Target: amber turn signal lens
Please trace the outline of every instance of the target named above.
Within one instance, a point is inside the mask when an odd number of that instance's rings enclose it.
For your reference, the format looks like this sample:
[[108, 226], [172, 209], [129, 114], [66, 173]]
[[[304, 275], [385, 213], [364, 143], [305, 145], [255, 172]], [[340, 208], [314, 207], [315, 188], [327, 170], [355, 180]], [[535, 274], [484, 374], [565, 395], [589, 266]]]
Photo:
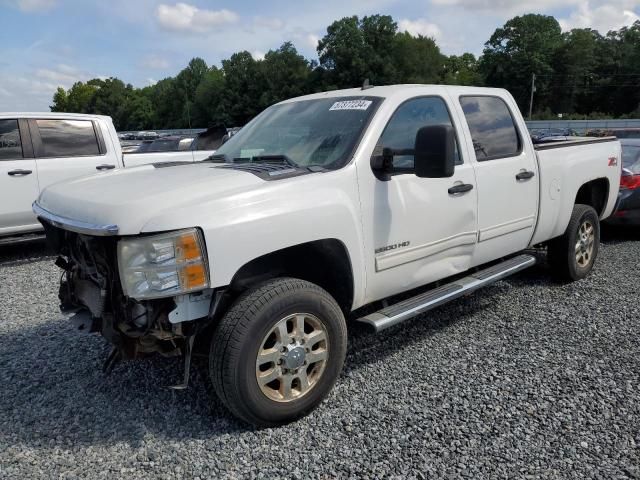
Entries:
[[183, 289], [188, 290], [196, 289], [198, 288], [207, 286], [207, 277], [204, 265], [202, 264], [194, 264], [182, 268], [180, 272], [182, 277], [181, 282]]
[[201, 257], [201, 252], [196, 235], [195, 233], [190, 233], [179, 237], [176, 241], [176, 255], [179, 260], [187, 262], [191, 260], [195, 260]]

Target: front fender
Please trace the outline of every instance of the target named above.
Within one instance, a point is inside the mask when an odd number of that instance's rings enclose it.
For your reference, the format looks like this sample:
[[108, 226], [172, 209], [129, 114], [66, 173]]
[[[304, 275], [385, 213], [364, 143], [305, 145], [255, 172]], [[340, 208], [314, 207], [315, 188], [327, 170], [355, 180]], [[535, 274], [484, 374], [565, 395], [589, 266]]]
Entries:
[[353, 275], [354, 305], [360, 305], [364, 296], [365, 282], [365, 271], [362, 247], [363, 243], [355, 169], [350, 165], [338, 171], [322, 173], [314, 173], [298, 177], [268, 182], [260, 188], [212, 200], [195, 208], [181, 208], [149, 221], [144, 227], [143, 232], [156, 232], [198, 226], [204, 232], [213, 288], [228, 286], [238, 270], [254, 259], [285, 248], [309, 242], [326, 239], [336, 239], [343, 243], [350, 258]]

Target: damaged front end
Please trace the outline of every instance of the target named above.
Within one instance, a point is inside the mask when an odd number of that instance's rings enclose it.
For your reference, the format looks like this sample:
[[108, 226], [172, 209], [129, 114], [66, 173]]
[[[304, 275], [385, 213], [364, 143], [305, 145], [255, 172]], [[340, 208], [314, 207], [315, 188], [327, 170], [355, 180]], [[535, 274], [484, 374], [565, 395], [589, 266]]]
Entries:
[[[214, 298], [221, 296], [208, 287], [208, 272], [197, 266], [206, 264], [203, 245], [188, 243], [191, 237], [201, 239], [194, 234], [194, 229], [174, 235], [138, 237], [94, 236], [68, 230], [52, 224], [41, 218], [50, 244], [59, 255], [56, 264], [63, 270], [59, 292], [61, 312], [71, 315], [71, 320], [80, 331], [100, 334], [115, 347], [104, 365], [105, 371], [110, 371], [118, 360], [136, 358], [155, 353], [165, 356], [185, 355], [185, 381], [178, 388], [186, 387], [188, 372], [195, 336], [209, 325], [213, 316]], [[172, 239], [182, 237], [182, 245]]]

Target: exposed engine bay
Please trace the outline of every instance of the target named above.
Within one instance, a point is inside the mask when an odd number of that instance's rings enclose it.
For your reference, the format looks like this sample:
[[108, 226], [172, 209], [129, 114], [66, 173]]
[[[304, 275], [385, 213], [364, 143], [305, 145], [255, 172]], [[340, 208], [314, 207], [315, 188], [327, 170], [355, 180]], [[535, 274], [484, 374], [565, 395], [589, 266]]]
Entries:
[[[55, 263], [63, 270], [59, 290], [60, 308], [62, 312], [71, 315], [70, 319], [79, 330], [88, 333], [99, 333], [115, 347], [105, 366], [105, 370], [110, 370], [118, 359], [135, 358], [154, 353], [159, 353], [165, 356], [190, 355], [195, 335], [207, 327], [212, 295], [212, 291], [200, 292], [180, 297], [137, 301], [123, 294], [119, 276], [116, 237], [93, 237], [64, 230], [44, 223], [49, 243], [59, 256]], [[198, 316], [201, 321], [191, 321], [193, 316]]]

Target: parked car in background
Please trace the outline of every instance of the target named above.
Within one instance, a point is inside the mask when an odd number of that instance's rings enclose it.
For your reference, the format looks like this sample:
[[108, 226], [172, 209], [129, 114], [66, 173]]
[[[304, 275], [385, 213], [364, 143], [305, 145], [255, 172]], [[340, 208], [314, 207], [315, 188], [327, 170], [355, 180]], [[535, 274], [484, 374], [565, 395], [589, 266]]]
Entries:
[[136, 139], [141, 140], [154, 140], [158, 138], [159, 138], [159, 134], [155, 132], [149, 131], [141, 131], [137, 133], [136, 138]]
[[[122, 153], [133, 153], [138, 151], [141, 147], [142, 143], [134, 143], [130, 144], [123, 144], [121, 145]], [[147, 142], [151, 143], [151, 140]]]
[[594, 129], [587, 131], [586, 135], [590, 137], [599, 137], [614, 136], [620, 139], [627, 138], [640, 138], [640, 128], [626, 127], [619, 127], [621, 128], [599, 129]]
[[607, 222], [611, 224], [626, 225], [640, 225], [640, 138], [621, 138], [622, 150], [622, 171], [621, 175], [619, 196], [616, 210], [613, 216]]
[[150, 162], [160, 163], [175, 160], [161, 155], [150, 157], [123, 157], [120, 141], [110, 117], [94, 115], [59, 113], [0, 113], [0, 243], [10, 243], [38, 237], [30, 234], [36, 234], [43, 229], [33, 213], [31, 206], [41, 191], [49, 185], [74, 178], [98, 174], [105, 171], [139, 165]]
[[534, 144], [539, 144], [552, 142], [559, 141], [566, 141], [578, 136], [578, 134], [575, 130], [568, 128], [564, 129], [556, 128], [550, 128], [548, 129], [540, 129], [531, 131], [531, 137]]
[[185, 151], [190, 150], [193, 142], [193, 137], [169, 136], [161, 137], [151, 142], [145, 152], [166, 152]]
[[216, 150], [228, 137], [227, 129], [223, 127], [208, 128], [205, 132], [200, 133], [196, 138], [177, 136], [167, 136], [161, 137], [152, 141], [148, 140], [143, 141], [137, 149], [129, 151], [124, 150], [126, 161], [133, 161], [138, 164], [143, 163], [155, 163], [154, 157], [159, 156], [167, 161], [182, 162], [187, 162], [202, 161], [214, 154]]

